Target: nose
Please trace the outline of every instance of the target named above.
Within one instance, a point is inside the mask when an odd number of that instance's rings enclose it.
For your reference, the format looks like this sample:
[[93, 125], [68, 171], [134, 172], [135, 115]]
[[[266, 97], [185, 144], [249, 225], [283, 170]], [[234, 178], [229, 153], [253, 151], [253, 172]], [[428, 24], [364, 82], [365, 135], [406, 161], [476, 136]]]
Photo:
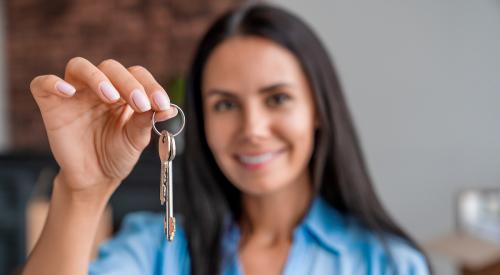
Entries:
[[269, 114], [268, 114], [258, 106], [250, 104], [246, 105], [242, 113], [241, 129], [241, 136], [245, 141], [250, 142], [254, 142], [264, 138], [268, 136], [270, 132], [270, 122], [271, 120]]

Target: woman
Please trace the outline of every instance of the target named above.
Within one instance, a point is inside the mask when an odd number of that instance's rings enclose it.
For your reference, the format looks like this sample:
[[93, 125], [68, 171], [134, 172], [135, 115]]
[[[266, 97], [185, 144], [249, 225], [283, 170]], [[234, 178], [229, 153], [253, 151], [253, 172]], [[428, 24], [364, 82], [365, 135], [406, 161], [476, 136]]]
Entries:
[[[362, 157], [352, 122], [333, 67], [326, 52], [312, 31], [298, 18], [280, 9], [263, 4], [233, 10], [221, 17], [210, 29], [199, 45], [188, 81], [185, 182], [179, 183], [183, 188], [182, 227], [171, 244], [165, 241], [161, 216], [141, 213], [130, 216], [118, 237], [101, 247], [100, 257], [89, 266], [90, 274], [336, 274], [426, 274], [430, 272], [424, 254], [388, 215], [381, 205], [374, 191]], [[87, 274], [88, 255], [99, 218], [110, 196], [132, 169], [150, 137], [152, 111], [157, 111], [157, 118], [164, 121], [176, 115], [176, 109], [170, 108], [168, 96], [146, 69], [137, 66], [126, 69], [118, 61], [108, 60], [96, 66], [82, 58], [74, 58], [68, 63], [64, 80], [56, 76], [39, 76], [32, 81], [31, 90], [41, 110], [53, 153], [61, 168], [55, 182], [49, 218], [41, 236], [24, 269], [24, 274]]]

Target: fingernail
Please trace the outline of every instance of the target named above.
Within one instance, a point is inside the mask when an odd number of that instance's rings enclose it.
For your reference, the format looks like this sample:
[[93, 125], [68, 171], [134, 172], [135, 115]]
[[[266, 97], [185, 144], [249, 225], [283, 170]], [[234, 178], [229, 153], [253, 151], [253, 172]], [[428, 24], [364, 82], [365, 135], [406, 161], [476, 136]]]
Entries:
[[138, 89], [134, 89], [132, 92], [132, 93], [131, 97], [134, 104], [142, 113], [151, 109], [151, 106], [149, 101], [145, 94], [140, 90]]
[[178, 111], [177, 108], [172, 108], [169, 110], [170, 112], [173, 116], [177, 115]]
[[64, 81], [58, 81], [56, 84], [56, 89], [63, 94], [70, 96], [75, 95], [73, 94], [77, 91], [76, 90], [73, 86], [68, 83]]
[[107, 99], [113, 102], [119, 99], [120, 98], [120, 94], [119, 93], [111, 83], [106, 81], [104, 81], [99, 84], [99, 88], [100, 90]]
[[167, 96], [165, 92], [161, 91], [157, 91], [153, 93], [153, 97], [152, 95], [154, 101], [160, 110], [164, 111], [170, 108], [170, 101]]

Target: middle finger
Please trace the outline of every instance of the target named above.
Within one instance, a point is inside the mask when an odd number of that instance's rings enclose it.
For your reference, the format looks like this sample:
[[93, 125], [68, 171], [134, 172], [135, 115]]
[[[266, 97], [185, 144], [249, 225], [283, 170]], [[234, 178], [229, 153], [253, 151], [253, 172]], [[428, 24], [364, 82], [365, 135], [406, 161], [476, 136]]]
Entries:
[[126, 99], [129, 104], [135, 111], [140, 112], [145, 112], [151, 110], [151, 104], [146, 93], [145, 92], [144, 88], [141, 84], [123, 65], [116, 61], [111, 59], [108, 59], [99, 64], [98, 68], [105, 74], [120, 93], [122, 98]]
[[153, 108], [157, 111], [164, 111], [170, 109], [170, 99], [165, 91], [148, 70], [141, 66], [133, 66], [127, 69], [145, 88], [147, 94], [153, 104]]

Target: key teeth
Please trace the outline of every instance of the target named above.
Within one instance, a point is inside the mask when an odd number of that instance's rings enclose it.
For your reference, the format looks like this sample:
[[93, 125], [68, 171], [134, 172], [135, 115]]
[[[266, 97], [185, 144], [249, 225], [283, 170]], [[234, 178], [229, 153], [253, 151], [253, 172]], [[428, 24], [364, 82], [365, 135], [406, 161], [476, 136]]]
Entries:
[[160, 192], [160, 202], [162, 206], [165, 205], [166, 201], [166, 186], [162, 184], [162, 186]]
[[167, 227], [167, 222], [164, 222], [164, 231], [166, 235], [168, 241], [173, 241], [175, 235], [176, 229], [175, 217], [169, 217], [171, 218], [166, 218], [166, 221], [168, 221], [168, 225]]
[[169, 236], [169, 241], [173, 241], [175, 235], [176, 227], [175, 219], [174, 217], [170, 217], [169, 220], [169, 225], [170, 229]]

